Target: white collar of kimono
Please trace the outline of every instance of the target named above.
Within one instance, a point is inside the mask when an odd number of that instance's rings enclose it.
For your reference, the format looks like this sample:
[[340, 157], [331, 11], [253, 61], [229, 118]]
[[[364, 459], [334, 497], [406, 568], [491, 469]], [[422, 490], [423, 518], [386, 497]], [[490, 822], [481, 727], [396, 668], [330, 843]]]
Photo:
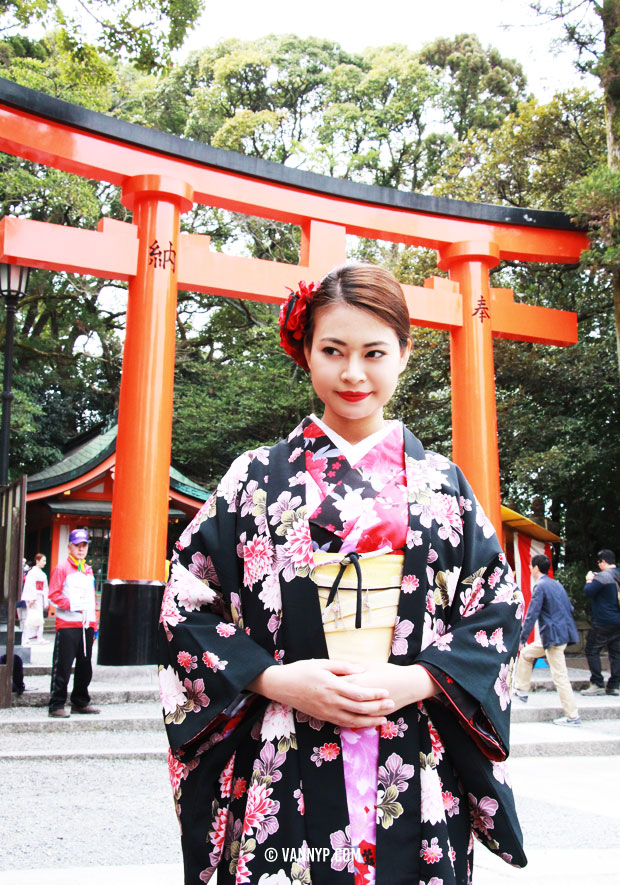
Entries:
[[320, 419], [311, 413], [310, 418], [317, 425], [342, 453], [346, 458], [350, 466], [352, 467], [385, 438], [393, 429], [398, 423], [396, 420], [388, 420], [381, 429], [355, 444], [350, 443], [339, 435], [329, 427]]

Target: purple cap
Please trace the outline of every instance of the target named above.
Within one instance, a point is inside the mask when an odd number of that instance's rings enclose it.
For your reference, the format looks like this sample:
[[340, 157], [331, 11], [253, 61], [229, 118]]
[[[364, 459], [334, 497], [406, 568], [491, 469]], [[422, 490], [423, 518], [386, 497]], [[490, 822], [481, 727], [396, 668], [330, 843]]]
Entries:
[[89, 537], [87, 529], [74, 529], [69, 536], [69, 543], [76, 545], [83, 543], [89, 543]]

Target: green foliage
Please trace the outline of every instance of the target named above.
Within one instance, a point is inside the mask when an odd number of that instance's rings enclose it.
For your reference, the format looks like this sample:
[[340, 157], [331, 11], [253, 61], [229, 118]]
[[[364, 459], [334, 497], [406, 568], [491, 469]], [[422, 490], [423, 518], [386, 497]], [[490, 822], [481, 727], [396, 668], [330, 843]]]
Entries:
[[572, 211], [580, 223], [589, 225], [593, 232], [592, 247], [588, 255], [584, 256], [584, 260], [597, 266], [612, 269], [620, 267], [620, 171], [614, 171], [606, 165], [599, 165], [588, 175], [572, 184], [570, 191]]
[[451, 152], [434, 187], [435, 194], [457, 198], [565, 211], [574, 182], [597, 168], [605, 154], [605, 133], [602, 121], [603, 110], [601, 100], [584, 90], [573, 90], [556, 96], [544, 106], [534, 99], [519, 104], [493, 133], [473, 132]]
[[[215, 146], [359, 181], [416, 190], [427, 189], [451, 143], [460, 137], [454, 125], [465, 126], [461, 114], [436, 125], [437, 111], [449, 107], [457, 99], [449, 94], [451, 79], [435, 61], [400, 45], [370, 49], [359, 55], [347, 53], [331, 40], [272, 35], [252, 42], [229, 40], [195, 54], [187, 62], [164, 77], [144, 99], [143, 122], [155, 120], [157, 126]], [[522, 92], [523, 76], [518, 64], [502, 59], [495, 50], [483, 50], [471, 34], [458, 46], [462, 65], [473, 69], [482, 63], [487, 73], [467, 80], [468, 121], [484, 117], [486, 129], [494, 128]], [[494, 111], [483, 111], [491, 101]]]
[[577, 51], [576, 66], [581, 70], [598, 75], [604, 98], [608, 174], [601, 168], [588, 173], [588, 177], [582, 182], [577, 181], [569, 197], [568, 204], [591, 230], [593, 246], [584, 260], [592, 262], [594, 266], [606, 268], [610, 273], [614, 311], [614, 327], [616, 342], [618, 369], [620, 374], [620, 265], [618, 261], [619, 231], [615, 218], [617, 207], [617, 176], [620, 172], [620, 0], [582, 0], [578, 3], [556, 0], [550, 5], [538, 0], [531, 7], [539, 14], [560, 22], [564, 30], [564, 42]]
[[172, 52], [182, 45], [187, 34], [196, 22], [204, 6], [203, 0], [99, 0], [68, 0], [60, 3], [53, 0], [1, 0], [0, 5], [0, 28], [5, 31], [19, 26], [24, 27], [37, 20], [58, 31], [64, 46], [76, 62], [88, 67], [97, 63], [98, 49], [111, 56], [130, 60], [139, 70], [152, 71], [165, 68], [170, 64]]
[[302, 39], [289, 35], [282, 37], [269, 36], [250, 43], [234, 40], [228, 40], [191, 58], [185, 66], [195, 79], [193, 94], [188, 97], [187, 120], [183, 134], [215, 145], [283, 163], [288, 161], [299, 151], [305, 152], [304, 143], [312, 139], [315, 116], [324, 105], [327, 83], [332, 72], [340, 64], [356, 64], [355, 59], [330, 41], [314, 38]]
[[457, 141], [463, 141], [471, 131], [489, 131], [498, 128], [507, 114], [515, 112], [518, 101], [524, 98], [526, 79], [521, 65], [516, 61], [503, 58], [495, 48], [484, 49], [475, 34], [460, 34], [452, 39], [440, 38], [424, 47], [420, 54], [420, 60], [442, 73], [444, 86], [441, 102], [444, 118], [453, 127]]
[[572, 603], [574, 607], [574, 614], [575, 620], [589, 620], [590, 614], [590, 606], [588, 600], [583, 591], [585, 583], [585, 574], [593, 567], [594, 563], [583, 561], [577, 562], [565, 563], [558, 568], [554, 574], [554, 578], [562, 583], [567, 591]]
[[[198, 351], [188, 339], [179, 348], [176, 373], [173, 436], [173, 454], [175, 463], [188, 475], [211, 488], [227, 469], [233, 459], [243, 451], [276, 441], [289, 433], [305, 414], [319, 407], [306, 373], [294, 365], [279, 346], [279, 329], [277, 325], [277, 309], [261, 304], [248, 305], [212, 300], [207, 329], [211, 340]], [[205, 428], [205, 433], [197, 433], [195, 428]]]
[[615, 468], [620, 452], [620, 423], [611, 332], [613, 325], [609, 286], [603, 274], [571, 268], [524, 266], [501, 268], [495, 275], [495, 284], [512, 286], [519, 295], [531, 303], [577, 311], [579, 326], [579, 343], [571, 348], [558, 348], [501, 340], [495, 341], [495, 355], [500, 461], [503, 495], [526, 513], [533, 496], [540, 495], [547, 501], [547, 515], [561, 525], [561, 533], [566, 539], [566, 562], [583, 561], [606, 540], [610, 547], [619, 530]]

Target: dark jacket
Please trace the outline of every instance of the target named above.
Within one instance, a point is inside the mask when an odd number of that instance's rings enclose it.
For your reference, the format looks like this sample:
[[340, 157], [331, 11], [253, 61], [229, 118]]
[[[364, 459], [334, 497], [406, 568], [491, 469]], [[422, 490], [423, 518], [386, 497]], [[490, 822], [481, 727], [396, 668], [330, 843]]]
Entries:
[[584, 592], [590, 599], [592, 614], [593, 625], [604, 627], [620, 625], [620, 607], [618, 601], [618, 587], [615, 581], [620, 581], [620, 568], [614, 567], [597, 573], [594, 579], [585, 585]]
[[573, 607], [562, 584], [544, 574], [534, 586], [532, 596], [523, 625], [521, 636], [521, 641], [525, 643], [534, 625], [538, 619], [542, 646], [546, 648], [552, 646], [574, 643], [579, 640], [579, 635], [572, 616]]

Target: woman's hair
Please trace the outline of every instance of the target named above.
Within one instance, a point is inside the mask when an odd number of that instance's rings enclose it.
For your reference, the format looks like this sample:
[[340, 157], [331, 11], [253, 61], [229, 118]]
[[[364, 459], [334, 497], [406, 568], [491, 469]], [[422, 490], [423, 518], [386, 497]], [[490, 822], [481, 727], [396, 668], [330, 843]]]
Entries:
[[309, 348], [312, 343], [316, 314], [322, 308], [342, 303], [370, 312], [391, 328], [397, 336], [401, 350], [405, 348], [410, 338], [410, 327], [409, 312], [401, 286], [390, 271], [370, 264], [341, 265], [334, 269], [322, 279], [315, 293], [308, 304], [308, 315], [304, 338], [304, 344]]
[[43, 559], [46, 558], [44, 553], [37, 553], [35, 556], [35, 563], [37, 563]]

